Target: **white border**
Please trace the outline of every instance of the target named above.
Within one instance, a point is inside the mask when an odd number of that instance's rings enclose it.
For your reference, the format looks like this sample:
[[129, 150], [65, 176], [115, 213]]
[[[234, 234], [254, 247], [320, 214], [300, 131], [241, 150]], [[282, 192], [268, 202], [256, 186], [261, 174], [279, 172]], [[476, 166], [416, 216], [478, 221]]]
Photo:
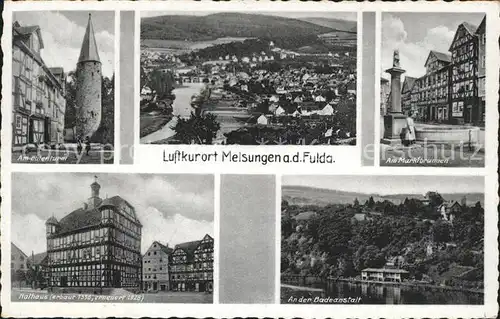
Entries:
[[114, 16], [114, 148], [113, 165], [119, 165], [121, 160], [120, 126], [121, 124], [121, 108], [120, 97], [121, 93], [120, 86], [120, 40], [121, 36], [120, 23], [120, 13], [117, 9]]
[[[4, 316], [20, 317], [52, 317], [56, 316], [83, 317], [125, 316], [130, 317], [160, 316], [229, 317], [242, 316], [321, 317], [331, 316], [333, 310], [337, 317], [385, 317], [406, 317], [409, 312], [414, 317], [493, 317], [498, 312], [497, 295], [498, 287], [497, 202], [498, 177], [496, 171], [498, 160], [496, 154], [497, 147], [498, 113], [497, 107], [499, 78], [498, 74], [499, 62], [498, 35], [500, 30], [499, 7], [498, 3], [482, 2], [465, 3], [425, 2], [410, 3], [346, 2], [337, 3], [325, 2], [306, 3], [297, 1], [279, 2], [159, 2], [73, 2], [55, 1], [51, 2], [5, 2], [3, 17], [5, 26], [2, 41], [4, 52], [4, 67], [2, 77], [2, 105], [10, 105], [11, 93], [11, 53], [12, 11], [43, 10], [136, 10], [136, 50], [139, 46], [139, 10], [157, 10], [196, 11], [206, 10], [229, 11], [358, 11], [358, 20], [362, 11], [377, 11], [377, 45], [380, 40], [380, 12], [400, 12], [404, 11], [419, 12], [487, 12], [487, 63], [488, 67], [486, 81], [486, 168], [472, 168], [372, 167], [360, 167], [360, 153], [356, 152], [355, 158], [326, 169], [322, 166], [287, 167], [282, 165], [253, 166], [169, 165], [156, 163], [154, 158], [143, 158], [132, 166], [114, 165], [69, 165], [11, 164], [12, 112], [4, 112], [2, 118], [2, 145], [1, 154], [3, 159], [1, 179], [2, 211], [1, 228], [3, 249], [2, 260], [2, 288], [1, 300]], [[358, 305], [354, 306], [310, 305], [224, 305], [140, 304], [94, 304], [90, 307], [84, 304], [60, 303], [11, 303], [10, 298], [10, 226], [11, 195], [10, 180], [12, 171], [39, 172], [98, 172], [147, 173], [215, 173], [215, 181], [220, 181], [219, 172], [240, 174], [259, 173], [273, 173], [280, 179], [282, 174], [304, 174], [381, 175], [437, 175], [485, 176], [485, 304], [476, 306], [466, 305], [427, 305], [423, 306], [409, 305]], [[139, 81], [139, 56], [136, 51], [135, 64], [136, 76], [135, 83], [137, 89]], [[116, 119], [119, 99], [115, 98], [115, 135], [119, 123]], [[134, 125], [137, 146], [139, 121], [136, 115]], [[115, 84], [119, 85], [119, 68], [115, 67]], [[218, 273], [215, 265], [214, 290], [218, 285]], [[215, 202], [216, 211], [214, 221], [218, 221], [218, 198]], [[219, 228], [215, 225], [214, 240], [218, 239]], [[138, 92], [136, 88], [135, 106], [138, 106]], [[119, 33], [115, 23], [115, 43]], [[218, 184], [214, 195], [220, 195]], [[362, 29], [358, 29], [358, 36], [362, 36]], [[377, 64], [381, 53], [376, 53]], [[120, 160], [115, 154], [115, 164]], [[219, 298], [214, 291], [214, 301]], [[280, 235], [276, 233], [278, 244]], [[215, 249], [215, 259], [219, 249]], [[136, 149], [136, 158], [140, 150]], [[333, 150], [339, 152], [341, 147]], [[353, 148], [359, 150], [359, 145]]]

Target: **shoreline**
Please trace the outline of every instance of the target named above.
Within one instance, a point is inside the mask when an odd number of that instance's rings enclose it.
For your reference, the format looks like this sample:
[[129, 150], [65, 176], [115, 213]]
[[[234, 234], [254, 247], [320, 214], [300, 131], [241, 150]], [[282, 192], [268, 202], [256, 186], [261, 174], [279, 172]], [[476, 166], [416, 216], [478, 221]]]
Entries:
[[[331, 282], [335, 282], [358, 283], [375, 284], [391, 286], [400, 286], [421, 288], [436, 289], [451, 291], [464, 292], [469, 293], [480, 294], [484, 295], [484, 290], [473, 289], [467, 288], [462, 288], [450, 286], [443, 286], [428, 284], [421, 283], [403, 282], [391, 282], [375, 281], [358, 279], [338, 278], [337, 279], [331, 278], [326, 279]], [[287, 283], [281, 283], [280, 286], [296, 290], [303, 290], [300, 288], [307, 288], [306, 292], [307, 291], [317, 291], [319, 290], [324, 291], [324, 289], [311, 287], [294, 285]], [[308, 290], [310, 289], [319, 289], [317, 290]]]

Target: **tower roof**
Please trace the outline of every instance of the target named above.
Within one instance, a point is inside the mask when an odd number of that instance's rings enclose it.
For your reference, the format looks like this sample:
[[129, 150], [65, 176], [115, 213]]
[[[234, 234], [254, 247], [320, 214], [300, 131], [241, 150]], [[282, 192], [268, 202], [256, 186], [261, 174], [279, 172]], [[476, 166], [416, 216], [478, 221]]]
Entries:
[[98, 182], [98, 177], [96, 176], [94, 176], [94, 181], [91, 185], [92, 188], [96, 187], [100, 188], [100, 184]]
[[53, 216], [49, 218], [46, 222], [46, 224], [58, 225], [59, 223], [55, 217]]
[[100, 62], [97, 45], [95, 37], [91, 18], [91, 14], [89, 14], [88, 22], [83, 41], [79, 58], [78, 63], [87, 61], [91, 61]]

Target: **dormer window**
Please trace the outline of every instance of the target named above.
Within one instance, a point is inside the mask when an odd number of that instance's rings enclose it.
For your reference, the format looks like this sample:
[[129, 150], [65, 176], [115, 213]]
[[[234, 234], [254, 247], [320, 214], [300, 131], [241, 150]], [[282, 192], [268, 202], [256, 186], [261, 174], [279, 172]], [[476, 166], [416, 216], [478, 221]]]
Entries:
[[31, 41], [30, 45], [31, 49], [36, 52], [39, 53], [40, 49], [40, 42], [37, 34], [35, 33], [33, 33], [30, 38]]

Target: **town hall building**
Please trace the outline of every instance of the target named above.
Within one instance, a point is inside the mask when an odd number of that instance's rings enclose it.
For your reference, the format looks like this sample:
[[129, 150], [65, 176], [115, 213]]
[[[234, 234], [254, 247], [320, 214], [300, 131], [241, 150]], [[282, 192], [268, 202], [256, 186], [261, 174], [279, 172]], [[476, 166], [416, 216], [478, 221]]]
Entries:
[[96, 293], [100, 290], [112, 288], [123, 288], [134, 291], [139, 290], [141, 279], [141, 232], [142, 226], [136, 214], [135, 208], [119, 195], [104, 199], [100, 197], [100, 184], [95, 180], [90, 186], [90, 196], [82, 207], [78, 208], [59, 220], [51, 216], [46, 222], [46, 226], [48, 277], [48, 286], [54, 289], [64, 289], [64, 291], [86, 291]]

